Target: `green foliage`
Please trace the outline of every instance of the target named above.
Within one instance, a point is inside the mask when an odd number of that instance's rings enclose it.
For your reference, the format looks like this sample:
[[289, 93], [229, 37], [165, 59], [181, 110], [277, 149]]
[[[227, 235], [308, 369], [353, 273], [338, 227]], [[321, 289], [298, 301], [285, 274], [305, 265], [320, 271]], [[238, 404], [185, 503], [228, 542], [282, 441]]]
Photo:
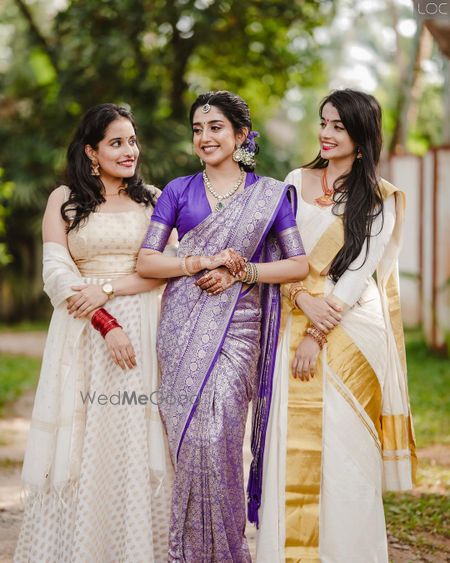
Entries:
[[[313, 48], [312, 31], [325, 22], [333, 1], [304, 0], [293, 2], [285, 0], [180, 0], [172, 2], [137, 0], [72, 0], [57, 14], [51, 14], [52, 5], [41, 0], [31, 3], [20, 0], [0, 0], [3, 29], [13, 29], [5, 46], [15, 54], [8, 64], [0, 67], [1, 112], [0, 127], [0, 165], [5, 169], [5, 180], [14, 183], [13, 212], [6, 220], [8, 236], [5, 242], [13, 263], [5, 274], [7, 289], [0, 292], [0, 316], [8, 320], [40, 315], [44, 301], [40, 294], [39, 239], [40, 219], [49, 192], [63, 177], [65, 149], [78, 119], [87, 108], [101, 102], [126, 103], [133, 109], [139, 128], [142, 170], [147, 180], [162, 186], [175, 176], [190, 173], [199, 167], [192, 153], [187, 115], [189, 105], [200, 90], [224, 88], [237, 91], [247, 99], [252, 109], [255, 127], [264, 133], [266, 121], [277, 108], [289, 84], [314, 85], [321, 65], [319, 52]], [[263, 137], [259, 172], [279, 176], [286, 172], [286, 161], [273, 159], [270, 139]]]
[[14, 400], [21, 394], [26, 391], [35, 387], [37, 383], [41, 361], [39, 359], [1, 354], [0, 357], [0, 415], [2, 415], [6, 404]]
[[3, 181], [4, 170], [0, 167], [0, 271], [12, 261], [12, 257], [8, 251], [6, 240], [6, 219], [11, 213], [11, 203], [14, 187], [14, 183], [10, 181]]
[[420, 448], [435, 443], [450, 443], [450, 363], [448, 359], [430, 353], [419, 332], [409, 332], [407, 336], [407, 347], [408, 377], [411, 406], [414, 420], [417, 444]]

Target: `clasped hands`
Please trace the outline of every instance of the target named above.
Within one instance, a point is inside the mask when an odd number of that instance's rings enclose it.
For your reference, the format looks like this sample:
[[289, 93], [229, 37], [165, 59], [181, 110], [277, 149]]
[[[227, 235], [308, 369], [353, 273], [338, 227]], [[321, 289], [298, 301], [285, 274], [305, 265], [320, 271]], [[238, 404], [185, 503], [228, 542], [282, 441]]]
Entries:
[[213, 256], [200, 257], [203, 268], [210, 271], [197, 280], [195, 283], [199, 288], [205, 291], [210, 295], [216, 295], [221, 293], [233, 285], [235, 282], [240, 281], [245, 273], [245, 265], [247, 261], [241, 254], [232, 248], [228, 248]]
[[[328, 334], [332, 329], [340, 323], [342, 316], [342, 307], [336, 303], [331, 296], [321, 297], [316, 297], [306, 293], [299, 293], [296, 298], [296, 302], [298, 306], [308, 318], [312, 324], [321, 330], [324, 334]], [[320, 346], [309, 334], [305, 334], [296, 350], [291, 366], [293, 377], [304, 381], [308, 381], [314, 377], [315, 373], [317, 359], [320, 351]]]

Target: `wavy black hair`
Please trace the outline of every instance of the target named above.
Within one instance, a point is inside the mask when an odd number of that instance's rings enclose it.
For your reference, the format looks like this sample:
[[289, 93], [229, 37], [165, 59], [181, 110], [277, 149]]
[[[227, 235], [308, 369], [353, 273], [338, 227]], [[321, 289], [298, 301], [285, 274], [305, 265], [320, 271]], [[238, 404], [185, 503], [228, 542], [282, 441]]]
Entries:
[[[235, 133], [241, 132], [244, 128], [248, 128], [249, 134], [252, 129], [252, 124], [249, 107], [245, 101], [240, 96], [225, 90], [220, 91], [211, 91], [206, 93], [200, 94], [191, 106], [189, 116], [191, 127], [192, 125], [195, 112], [198, 108], [208, 104], [217, 108], [224, 114], [231, 123]], [[239, 166], [246, 172], [252, 172], [256, 166], [245, 165], [239, 162]], [[254, 154], [258, 154], [259, 150], [258, 144], [253, 141], [256, 148]], [[244, 148], [247, 146], [245, 141], [242, 146]]]
[[[85, 152], [85, 146], [89, 145], [96, 150], [99, 143], [105, 136], [108, 126], [117, 119], [122, 118], [129, 119], [136, 133], [136, 126], [132, 113], [127, 108], [110, 103], [103, 103], [90, 108], [82, 117], [67, 151], [66, 183], [70, 189], [69, 199], [61, 207], [61, 214], [64, 220], [68, 223], [67, 232], [76, 228], [102, 203], [106, 201], [104, 195], [104, 186], [99, 176], [91, 176], [91, 162]], [[135, 175], [125, 180], [125, 187], [123, 191], [133, 200], [146, 205], [155, 204], [154, 196], [145, 186], [136, 166]]]
[[[374, 219], [383, 212], [383, 200], [377, 171], [382, 145], [382, 132], [381, 128], [382, 114], [380, 105], [373, 96], [351, 89], [334, 90], [323, 99], [320, 105], [319, 114], [321, 118], [324, 106], [329, 103], [335, 107], [345, 128], [356, 146], [356, 152], [360, 151], [362, 158], [355, 158], [349, 172], [337, 178], [334, 184], [334, 198], [333, 214], [342, 216], [344, 227], [344, 244], [332, 262], [329, 273], [332, 280], [336, 283], [360, 253], [364, 243], [367, 239], [366, 260], [370, 243], [371, 229]], [[303, 167], [324, 170], [328, 165], [328, 160], [321, 158], [320, 151], [315, 159]]]

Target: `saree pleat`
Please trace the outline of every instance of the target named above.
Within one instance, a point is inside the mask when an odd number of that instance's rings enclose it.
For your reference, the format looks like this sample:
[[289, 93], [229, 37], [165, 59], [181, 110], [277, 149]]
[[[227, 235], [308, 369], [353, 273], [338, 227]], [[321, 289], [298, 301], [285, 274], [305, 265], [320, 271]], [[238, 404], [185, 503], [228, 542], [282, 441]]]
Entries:
[[[159, 407], [168, 436], [172, 460], [176, 468], [172, 508], [169, 555], [170, 561], [197, 562], [248, 562], [250, 557], [245, 534], [245, 506], [242, 449], [249, 402], [253, 399], [255, 403], [252, 432], [252, 451], [253, 457], [248, 490], [250, 515], [256, 522], [260, 503], [265, 432], [270, 406], [274, 360], [278, 335], [280, 298], [278, 286], [267, 284], [244, 290], [238, 282], [219, 295], [208, 295], [195, 285], [195, 278], [183, 276], [169, 281], [163, 296], [158, 339], [158, 354], [162, 375]], [[294, 189], [272, 179], [263, 178], [239, 195], [221, 212], [209, 216], [183, 236], [177, 255], [213, 255], [231, 246], [249, 260], [256, 255], [267, 261], [279, 260], [282, 256], [300, 255], [303, 251], [297, 230], [286, 229], [279, 245], [270, 230], [287, 192]], [[150, 236], [158, 237], [160, 230], [150, 229]]]
[[218, 359], [204, 388], [194, 415], [186, 432], [179, 454], [172, 509], [172, 528], [170, 536], [170, 561], [203, 562], [215, 561], [228, 562], [242, 562], [251, 561], [247, 543], [243, 531], [245, 527], [245, 514], [242, 509], [244, 502], [244, 486], [242, 445], [249, 403], [254, 393], [256, 382], [256, 370], [259, 354], [260, 316], [258, 291], [254, 289], [239, 300]]

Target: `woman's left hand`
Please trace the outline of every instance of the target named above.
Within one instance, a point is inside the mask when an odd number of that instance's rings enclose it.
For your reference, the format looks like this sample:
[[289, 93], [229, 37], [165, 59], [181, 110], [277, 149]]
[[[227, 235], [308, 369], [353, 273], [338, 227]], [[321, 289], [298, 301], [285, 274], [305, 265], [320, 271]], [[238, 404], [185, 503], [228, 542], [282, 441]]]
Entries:
[[196, 285], [209, 294], [219, 294], [233, 285], [238, 279], [231, 274], [226, 267], [220, 267], [209, 272], [201, 277], [195, 284]]
[[212, 256], [201, 256], [202, 269], [214, 270], [224, 265], [233, 275], [237, 275], [245, 268], [246, 259], [237, 251], [231, 248], [228, 248]]
[[320, 352], [320, 348], [316, 340], [309, 335], [306, 335], [301, 342], [296, 350], [292, 364], [292, 373], [294, 378], [298, 378], [303, 381], [308, 381], [314, 377], [317, 358]]
[[102, 290], [101, 285], [93, 284], [84, 284], [86, 285], [72, 286], [71, 289], [77, 291], [77, 294], [69, 298], [67, 307], [68, 313], [74, 316], [74, 318], [79, 318], [86, 317], [91, 312], [97, 308], [101, 307], [108, 301], [108, 297]]

